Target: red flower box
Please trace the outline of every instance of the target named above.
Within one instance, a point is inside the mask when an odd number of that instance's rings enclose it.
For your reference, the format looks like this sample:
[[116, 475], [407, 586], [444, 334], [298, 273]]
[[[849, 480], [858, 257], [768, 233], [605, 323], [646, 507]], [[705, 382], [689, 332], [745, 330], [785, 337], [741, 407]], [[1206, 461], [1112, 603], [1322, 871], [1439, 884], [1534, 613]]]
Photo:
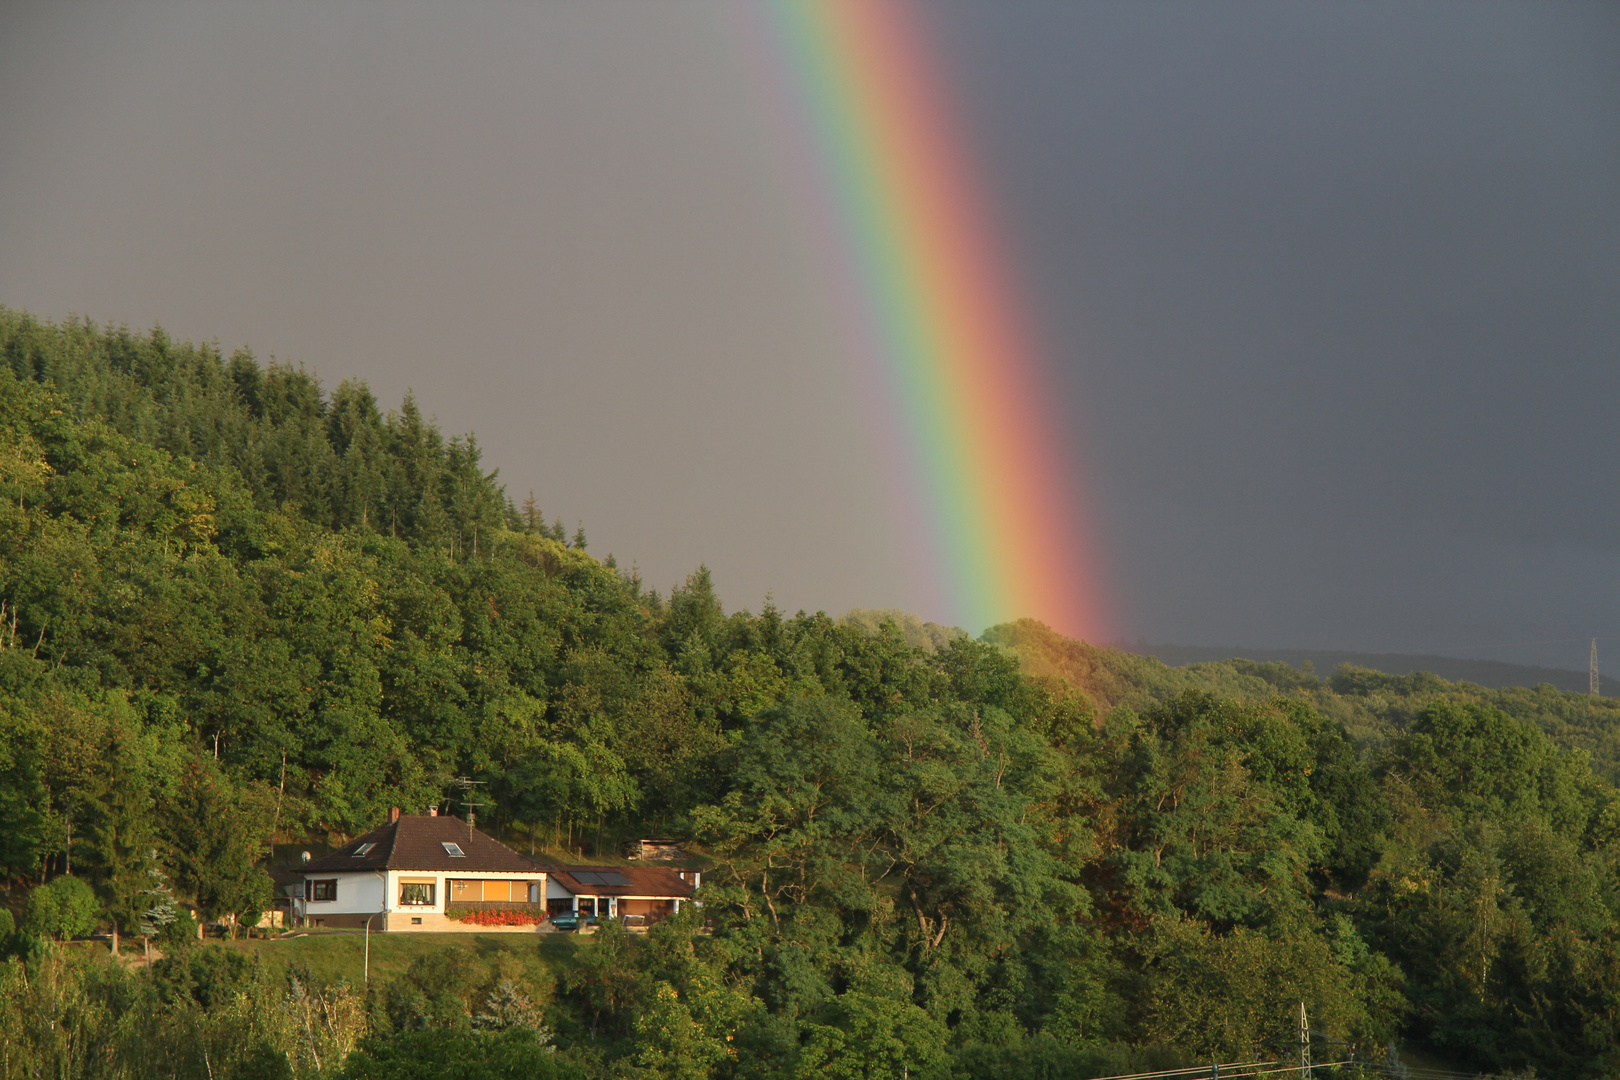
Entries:
[[511, 926], [536, 925], [546, 918], [542, 913], [513, 910], [453, 910], [446, 911], [446, 918], [481, 926]]

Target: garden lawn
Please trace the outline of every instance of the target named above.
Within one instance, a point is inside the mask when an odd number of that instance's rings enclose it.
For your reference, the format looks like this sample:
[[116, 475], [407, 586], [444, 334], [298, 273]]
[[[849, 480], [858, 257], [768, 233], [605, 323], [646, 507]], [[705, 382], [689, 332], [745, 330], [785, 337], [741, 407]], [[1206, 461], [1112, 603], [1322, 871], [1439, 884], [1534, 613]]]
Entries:
[[[534, 988], [553, 986], [579, 950], [590, 946], [590, 938], [572, 934], [372, 933], [370, 940], [370, 979], [386, 981], [405, 972], [418, 957], [445, 950], [456, 952], [476, 983], [482, 984], [502, 975]], [[344, 979], [357, 986], [363, 981], [365, 940], [361, 933], [332, 932], [221, 943], [262, 958], [265, 965], [283, 970], [293, 967], [307, 968], [320, 981]]]

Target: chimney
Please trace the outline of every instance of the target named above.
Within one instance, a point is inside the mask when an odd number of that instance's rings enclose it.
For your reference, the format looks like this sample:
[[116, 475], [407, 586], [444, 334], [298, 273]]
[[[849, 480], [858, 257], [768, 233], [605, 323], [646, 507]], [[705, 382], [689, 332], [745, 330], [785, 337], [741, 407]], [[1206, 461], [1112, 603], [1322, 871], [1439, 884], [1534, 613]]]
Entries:
[[437, 806], [436, 805], [428, 807], [428, 816], [437, 818], [438, 814]]
[[398, 822], [401, 815], [401, 810], [397, 807], [390, 808], [389, 819], [390, 824]]

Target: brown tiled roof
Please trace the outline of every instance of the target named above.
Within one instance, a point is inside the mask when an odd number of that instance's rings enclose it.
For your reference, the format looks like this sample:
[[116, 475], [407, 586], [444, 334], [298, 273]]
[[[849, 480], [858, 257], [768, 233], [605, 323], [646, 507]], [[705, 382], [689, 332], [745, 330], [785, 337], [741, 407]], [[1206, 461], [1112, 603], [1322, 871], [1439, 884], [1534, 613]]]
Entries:
[[[398, 820], [364, 834], [332, 853], [302, 865], [301, 874], [380, 870], [539, 873], [540, 866], [459, 819], [446, 816], [403, 815]], [[465, 855], [453, 856], [442, 846], [446, 842], [455, 843]], [[374, 845], [363, 855], [355, 855], [356, 851], [367, 843]]]
[[[666, 868], [619, 866], [549, 866], [544, 868], [552, 880], [576, 895], [673, 897], [685, 898], [692, 896], [695, 890], [692, 874], [689, 870], [684, 880], [676, 870]], [[579, 874], [596, 875], [619, 875], [627, 884], [601, 884], [580, 880]]]

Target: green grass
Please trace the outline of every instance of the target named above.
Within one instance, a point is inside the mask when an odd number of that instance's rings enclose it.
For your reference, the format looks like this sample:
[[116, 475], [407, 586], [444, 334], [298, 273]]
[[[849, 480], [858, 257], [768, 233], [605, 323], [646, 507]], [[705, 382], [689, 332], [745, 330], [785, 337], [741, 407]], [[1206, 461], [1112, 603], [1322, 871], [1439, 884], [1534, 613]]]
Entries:
[[[453, 951], [478, 985], [506, 976], [538, 990], [552, 987], [580, 949], [589, 947], [590, 938], [572, 934], [373, 933], [370, 938], [370, 976], [373, 981], [389, 979], [407, 971], [417, 958], [438, 951]], [[306, 935], [224, 942], [225, 946], [257, 956], [271, 969], [305, 968], [322, 981], [344, 979], [358, 986], [364, 979], [365, 937], [358, 933], [311, 933]]]

